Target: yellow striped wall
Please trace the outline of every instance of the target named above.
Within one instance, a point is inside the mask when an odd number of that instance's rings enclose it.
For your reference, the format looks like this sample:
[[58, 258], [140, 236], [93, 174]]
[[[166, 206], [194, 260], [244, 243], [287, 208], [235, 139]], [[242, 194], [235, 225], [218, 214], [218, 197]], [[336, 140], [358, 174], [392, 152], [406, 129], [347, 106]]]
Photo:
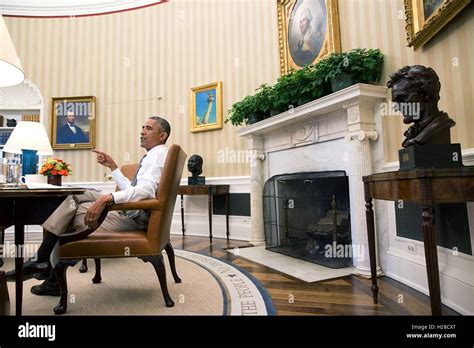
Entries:
[[[173, 1], [143, 9], [106, 15], [72, 18], [25, 18], [7, 17], [5, 20], [25, 70], [26, 76], [39, 87], [46, 103], [46, 128], [50, 131], [51, 97], [94, 95], [97, 99], [97, 123], [96, 148], [110, 153], [119, 163], [138, 162], [142, 155], [138, 139], [142, 123], [148, 115], [164, 115], [173, 126], [169, 143], [179, 143], [188, 155], [198, 153], [204, 158], [204, 176], [240, 176], [249, 174], [248, 163], [217, 163], [218, 150], [242, 150], [246, 148], [245, 140], [235, 135], [235, 127], [228, 123], [220, 130], [191, 134], [189, 130], [189, 96], [190, 88], [222, 80], [224, 113], [235, 102], [254, 92], [256, 87], [265, 82], [274, 83], [279, 73], [279, 56], [276, 6], [273, 1], [225, 0]], [[89, 150], [56, 150], [55, 155], [72, 163], [75, 171], [72, 181], [103, 181], [105, 170], [95, 162]], [[183, 176], [190, 174], [185, 170]]]
[[[236, 176], [249, 174], [248, 163], [218, 163], [218, 150], [245, 150], [245, 140], [236, 137], [234, 127], [228, 123], [220, 130], [193, 134], [189, 132], [189, 94], [190, 88], [216, 81], [222, 81], [224, 115], [234, 102], [253, 92], [258, 85], [265, 82], [273, 83], [279, 75], [279, 57], [276, 0], [172, 0], [160, 5], [127, 12], [89, 17], [38, 19], [9, 17], [5, 19], [28, 78], [40, 88], [46, 103], [46, 128], [50, 129], [51, 97], [94, 95], [97, 99], [97, 124], [96, 147], [112, 154], [120, 164], [138, 161], [142, 153], [138, 141], [141, 124], [148, 115], [157, 114], [165, 116], [173, 126], [170, 143], [179, 143], [189, 155], [196, 153], [205, 157], [204, 176]], [[403, 0], [339, 0], [341, 45], [343, 50], [359, 47], [380, 48], [386, 56], [382, 84], [386, 82], [388, 74], [405, 65], [421, 64], [433, 67], [439, 75], [442, 83], [440, 107], [456, 120], [457, 125], [452, 131], [453, 140], [461, 142], [463, 149], [474, 148], [473, 99], [474, 68], [470, 66], [469, 58], [474, 56], [472, 41], [474, 34], [474, 4], [469, 5], [422, 50], [417, 52], [406, 46], [403, 12]], [[55, 155], [73, 163], [75, 170], [74, 181], [102, 181], [105, 172], [87, 150], [56, 151]], [[405, 127], [398, 116], [386, 116], [384, 120], [384, 149], [387, 162], [396, 160]]]

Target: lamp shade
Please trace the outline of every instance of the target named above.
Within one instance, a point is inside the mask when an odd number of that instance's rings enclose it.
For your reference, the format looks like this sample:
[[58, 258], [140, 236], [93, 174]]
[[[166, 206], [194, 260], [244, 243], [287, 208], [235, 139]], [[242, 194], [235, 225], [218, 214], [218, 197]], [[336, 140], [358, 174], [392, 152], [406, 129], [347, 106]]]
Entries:
[[19, 84], [23, 82], [25, 77], [23, 72], [22, 67], [6, 25], [4, 21], [2, 16], [0, 14], [0, 87], [10, 86]]
[[33, 150], [37, 151], [37, 155], [50, 155], [54, 153], [51, 147], [50, 142], [43, 124], [36, 122], [20, 121], [14, 129], [3, 149], [4, 152], [16, 153], [21, 154], [23, 150]]

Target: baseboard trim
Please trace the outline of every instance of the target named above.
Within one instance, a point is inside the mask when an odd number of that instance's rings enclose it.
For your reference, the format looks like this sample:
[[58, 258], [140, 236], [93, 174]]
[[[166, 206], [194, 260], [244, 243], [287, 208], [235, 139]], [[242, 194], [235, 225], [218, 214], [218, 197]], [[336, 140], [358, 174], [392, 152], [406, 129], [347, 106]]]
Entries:
[[[414, 260], [410, 260], [392, 249], [387, 254], [387, 268], [386, 275], [428, 296], [429, 296], [428, 285], [426, 273], [426, 266], [420, 264]], [[441, 300], [443, 304], [464, 315], [474, 315], [474, 306], [471, 300], [474, 296], [474, 288], [468, 284], [440, 272]]]

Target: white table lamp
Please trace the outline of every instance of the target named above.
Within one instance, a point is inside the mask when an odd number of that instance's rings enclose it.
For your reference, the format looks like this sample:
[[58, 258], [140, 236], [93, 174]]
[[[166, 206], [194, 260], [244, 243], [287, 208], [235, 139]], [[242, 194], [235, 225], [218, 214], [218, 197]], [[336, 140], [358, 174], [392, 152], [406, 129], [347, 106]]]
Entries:
[[22, 163], [23, 167], [22, 171], [22, 175], [31, 174], [37, 174], [37, 155], [49, 155], [54, 154], [44, 126], [41, 123], [22, 121], [17, 124], [5, 145], [3, 151], [6, 152], [22, 154]]
[[4, 21], [2, 16], [0, 14], [0, 87], [12, 86], [19, 84], [23, 82], [25, 77], [23, 72], [22, 67], [6, 25]]

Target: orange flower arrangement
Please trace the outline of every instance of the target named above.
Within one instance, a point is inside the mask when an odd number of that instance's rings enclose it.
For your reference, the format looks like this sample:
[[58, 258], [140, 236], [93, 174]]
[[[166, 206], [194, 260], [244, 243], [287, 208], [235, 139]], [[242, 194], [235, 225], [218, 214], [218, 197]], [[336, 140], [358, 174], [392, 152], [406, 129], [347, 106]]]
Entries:
[[60, 159], [54, 158], [49, 158], [46, 160], [44, 160], [41, 168], [38, 174], [42, 174], [46, 176], [68, 176], [72, 174], [72, 170], [71, 165]]

